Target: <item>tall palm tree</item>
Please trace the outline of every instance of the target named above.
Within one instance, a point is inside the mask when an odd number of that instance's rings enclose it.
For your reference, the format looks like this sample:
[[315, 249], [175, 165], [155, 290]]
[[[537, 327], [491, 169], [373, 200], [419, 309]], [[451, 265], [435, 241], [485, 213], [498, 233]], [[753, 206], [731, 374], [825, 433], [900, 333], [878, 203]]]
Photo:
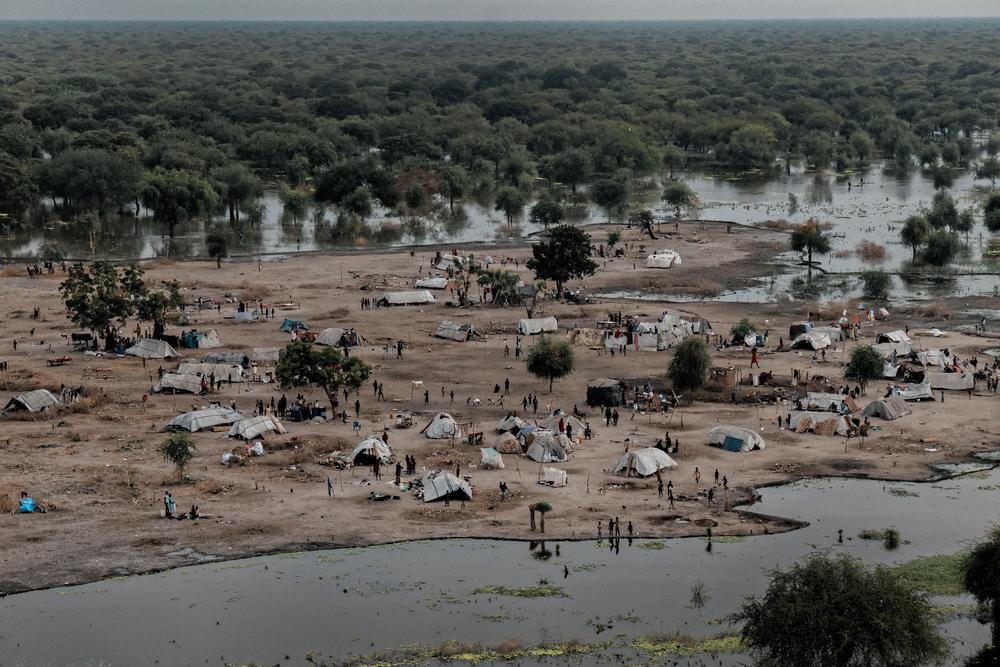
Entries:
[[963, 581], [965, 589], [972, 594], [982, 609], [990, 614], [992, 621], [992, 642], [994, 647], [1000, 647], [1000, 525], [994, 525], [984, 538], [975, 544], [971, 550], [963, 568]]

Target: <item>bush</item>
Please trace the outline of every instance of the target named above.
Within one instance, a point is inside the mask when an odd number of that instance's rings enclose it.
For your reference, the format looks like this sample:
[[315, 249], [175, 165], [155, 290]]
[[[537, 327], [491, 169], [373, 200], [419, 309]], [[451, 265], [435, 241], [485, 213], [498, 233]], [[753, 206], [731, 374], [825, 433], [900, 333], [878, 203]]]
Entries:
[[873, 346], [861, 346], [853, 350], [850, 361], [844, 374], [846, 378], [857, 380], [863, 387], [870, 381], [882, 378], [884, 371], [884, 361], [880, 353]]
[[668, 375], [675, 390], [682, 392], [690, 392], [703, 386], [707, 378], [711, 364], [711, 356], [705, 341], [700, 337], [691, 336], [685, 339], [677, 348], [668, 368]]
[[884, 271], [878, 270], [872, 271], [865, 271], [860, 275], [864, 284], [864, 294], [866, 298], [873, 299], [887, 299], [892, 282], [891, 276]]
[[746, 318], [744, 318], [734, 325], [730, 331], [730, 335], [735, 339], [742, 341], [745, 337], [756, 332], [755, 326]]
[[855, 252], [858, 257], [865, 261], [874, 262], [880, 262], [886, 259], [886, 250], [885, 246], [869, 241], [863, 241], [856, 246]]
[[922, 257], [926, 263], [936, 266], [944, 266], [951, 262], [958, 253], [960, 246], [960, 240], [956, 233], [942, 229], [934, 232], [928, 236]]

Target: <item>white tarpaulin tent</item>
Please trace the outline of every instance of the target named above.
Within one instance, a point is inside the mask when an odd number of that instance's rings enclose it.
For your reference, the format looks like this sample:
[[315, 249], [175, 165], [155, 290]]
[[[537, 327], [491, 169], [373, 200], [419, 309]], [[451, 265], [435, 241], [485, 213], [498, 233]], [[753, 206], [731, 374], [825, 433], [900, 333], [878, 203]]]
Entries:
[[906, 401], [911, 401], [934, 400], [934, 398], [930, 383], [926, 379], [923, 383], [917, 384], [913, 383], [905, 384], [901, 384], [895, 394]]
[[935, 366], [942, 370], [951, 361], [951, 357], [939, 349], [926, 349], [917, 352], [918, 361], [924, 366]]
[[556, 433], [560, 432], [559, 425], [560, 420], [564, 422], [564, 427], [572, 427], [572, 433], [574, 436], [578, 435], [582, 436], [586, 426], [576, 417], [562, 413], [556, 413], [536, 423], [541, 428]]
[[149, 359], [177, 358], [182, 356], [165, 341], [153, 339], [141, 339], [133, 346], [125, 350], [126, 355]]
[[817, 351], [831, 346], [832, 342], [829, 335], [813, 330], [803, 333], [796, 337], [792, 342], [790, 347], [793, 349], [809, 349]]
[[441, 412], [436, 415], [421, 432], [428, 438], [433, 439], [448, 439], [452, 438], [459, 439], [463, 437], [461, 429], [457, 422], [450, 414]]
[[894, 420], [912, 414], [912, 409], [900, 398], [896, 396], [892, 396], [885, 398], [875, 399], [865, 407], [863, 412], [864, 416], [877, 417], [887, 420]]
[[445, 339], [461, 342], [467, 341], [471, 336], [475, 335], [475, 330], [471, 324], [462, 324], [446, 320], [441, 322], [435, 332], [434, 336]]
[[652, 255], [647, 256], [645, 264], [646, 268], [670, 268], [673, 266], [682, 264], [682, 260], [680, 254], [671, 249], [662, 249], [655, 251]]
[[384, 293], [379, 297], [378, 302], [384, 305], [390, 306], [417, 305], [429, 304], [435, 302], [435, 297], [428, 290], [410, 290], [412, 291], [389, 292]]
[[470, 485], [464, 479], [460, 479], [454, 475], [445, 471], [435, 470], [427, 474], [422, 481], [424, 502], [430, 502], [442, 499], [472, 501], [472, 491]]
[[517, 332], [522, 335], [534, 335], [542, 333], [558, 332], [558, 323], [555, 317], [550, 316], [545, 318], [520, 319], [517, 324]]
[[708, 435], [708, 443], [730, 451], [746, 452], [765, 448], [765, 443], [760, 434], [753, 430], [741, 427], [723, 425], [712, 428]]
[[212, 407], [188, 412], [175, 417], [165, 426], [165, 431], [175, 431], [184, 430], [195, 432], [216, 426], [232, 424], [243, 419], [242, 413], [223, 407]]
[[29, 412], [38, 412], [58, 403], [56, 397], [49, 391], [45, 389], [38, 389], [12, 397], [4, 408], [4, 412], [11, 411], [26, 410]]
[[655, 474], [660, 470], [677, 467], [677, 463], [661, 449], [650, 447], [622, 454], [615, 467], [614, 472], [628, 477], [632, 476], [647, 477]]
[[354, 449], [352, 453], [351, 460], [356, 464], [372, 464], [376, 458], [382, 463], [387, 464], [391, 462], [392, 454], [390, 447], [380, 438], [375, 436], [368, 436], [361, 441]]
[[254, 348], [250, 357], [252, 362], [265, 365], [275, 365], [278, 363], [280, 356], [283, 351], [283, 348]]
[[565, 487], [568, 482], [568, 476], [567, 472], [559, 469], [543, 466], [541, 483], [547, 485], [554, 487]]
[[902, 330], [897, 330], [878, 334], [876, 340], [877, 343], [904, 343], [909, 344], [912, 342], [908, 335]]
[[501, 433], [509, 431], [515, 428], [521, 429], [520, 428], [525, 422], [515, 415], [509, 415], [499, 421], [497, 425], [496, 430]]
[[541, 463], [564, 462], [569, 459], [569, 453], [572, 449], [572, 445], [569, 439], [564, 434], [554, 433], [547, 431], [542, 431], [534, 433], [534, 439], [525, 454], [533, 460]]
[[804, 400], [801, 401], [803, 406], [809, 410], [828, 411], [833, 408], [840, 412], [842, 404], [846, 404], [848, 412], [854, 412], [856, 407], [848, 394], [813, 392], [808, 392]]
[[222, 345], [217, 332], [215, 329], [209, 329], [202, 332], [204, 335], [197, 338], [197, 348], [202, 349], [209, 349], [221, 347]]
[[495, 448], [489, 447], [491, 448], [481, 448], [481, 460], [480, 467], [487, 469], [502, 469], [505, 467], [500, 453]]
[[439, 270], [446, 271], [450, 269], [455, 270], [460, 270], [463, 266], [465, 262], [464, 258], [450, 254], [444, 254], [435, 265], [435, 268]]
[[959, 373], [937, 372], [926, 371], [925, 376], [925, 382], [929, 382], [931, 389], [956, 390], [968, 390], [974, 388], [974, 377], [973, 373], [967, 372]]
[[242, 365], [244, 357], [243, 353], [231, 352], [213, 352], [202, 357], [202, 362], [207, 363], [214, 364], [218, 363]]
[[419, 289], [435, 289], [442, 290], [448, 288], [448, 279], [444, 277], [429, 277], [420, 279], [415, 282], [414, 286]]
[[238, 437], [247, 440], [255, 438], [272, 431], [284, 434], [285, 430], [281, 424], [276, 418], [265, 415], [261, 416], [247, 418], [233, 424], [229, 432], [229, 437]]
[[171, 373], [165, 373], [152, 388], [155, 393], [160, 393], [169, 392], [174, 393], [181, 392], [199, 394], [202, 390], [202, 378], [195, 375], [186, 375]]
[[208, 378], [214, 375], [216, 381], [242, 382], [245, 379], [243, 366], [232, 364], [219, 364], [188, 362], [182, 362], [176, 372], [179, 375], [189, 375], [202, 376]]
[[501, 434], [494, 445], [494, 448], [503, 453], [518, 454], [522, 454], [522, 447], [519, 439], [509, 432]]
[[791, 414], [790, 429], [798, 433], [810, 431], [823, 435], [837, 435], [846, 436], [849, 431], [849, 425], [847, 417], [827, 412], [798, 412]]

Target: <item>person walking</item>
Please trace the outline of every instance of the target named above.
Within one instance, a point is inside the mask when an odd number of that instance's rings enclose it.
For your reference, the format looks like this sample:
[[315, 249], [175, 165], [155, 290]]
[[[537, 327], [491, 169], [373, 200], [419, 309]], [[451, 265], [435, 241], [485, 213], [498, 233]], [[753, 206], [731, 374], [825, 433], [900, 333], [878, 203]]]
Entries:
[[756, 347], [753, 347], [751, 351], [751, 361], [750, 368], [753, 368], [755, 366], [760, 369], [758, 358], [758, 352]]
[[713, 505], [714, 495], [714, 487], [710, 487], [708, 490], [707, 497], [708, 505]]
[[696, 485], [700, 484], [701, 475], [700, 471], [698, 467], [696, 467], [694, 472], [693, 475]]
[[719, 470], [715, 468], [714, 477], [714, 482], [717, 486], [718, 485], [720, 478]]
[[674, 500], [674, 495], [671, 487], [669, 490], [668, 488], [668, 496], [669, 508], [671, 509], [675, 509]]
[[424, 396], [424, 405], [429, 405], [429, 390], [425, 389]]
[[354, 404], [356, 416], [356, 418], [360, 418], [360, 410], [361, 406], [359, 398], [358, 400], [357, 398]]
[[658, 498], [662, 498], [664, 494], [664, 485], [662, 480], [661, 478], [658, 482]]
[[401, 463], [397, 462], [395, 468], [395, 483], [398, 487], [401, 482], [402, 467]]

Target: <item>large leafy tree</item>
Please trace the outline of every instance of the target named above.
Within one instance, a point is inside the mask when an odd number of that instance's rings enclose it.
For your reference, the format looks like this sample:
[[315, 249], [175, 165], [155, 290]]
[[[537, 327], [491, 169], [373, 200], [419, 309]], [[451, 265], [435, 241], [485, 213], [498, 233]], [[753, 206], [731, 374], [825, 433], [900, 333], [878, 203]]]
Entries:
[[667, 374], [675, 390], [682, 392], [690, 392], [703, 386], [707, 379], [711, 364], [711, 357], [708, 347], [703, 338], [691, 336], [685, 339], [678, 346], [669, 364]]
[[549, 392], [551, 393], [554, 380], [564, 377], [574, 370], [575, 361], [572, 347], [568, 341], [562, 340], [554, 340], [546, 336], [529, 349], [527, 359], [527, 371], [535, 376], [549, 381]]
[[916, 260], [918, 251], [926, 241], [931, 231], [930, 225], [924, 216], [918, 215], [913, 215], [906, 219], [900, 232], [903, 243], [911, 248], [913, 259]]
[[591, 275], [597, 270], [597, 264], [591, 257], [591, 237], [578, 228], [566, 224], [551, 228], [546, 239], [532, 246], [533, 257], [527, 261], [527, 267], [535, 273], [537, 279], [555, 281], [559, 299], [562, 299], [562, 285], [569, 280]]
[[219, 207], [219, 198], [213, 186], [208, 180], [197, 174], [186, 170], [169, 170], [158, 167], [147, 174], [141, 190], [141, 197], [145, 206], [153, 210], [156, 217], [167, 225], [169, 236], [174, 236], [176, 226], [183, 221], [199, 216], [210, 214]]
[[505, 215], [508, 226], [513, 225], [513, 218], [520, 214], [527, 202], [527, 197], [518, 189], [512, 186], [508, 186], [503, 188], [497, 193], [495, 205], [496, 210], [502, 211]]
[[985, 227], [992, 233], [1000, 232], [1000, 194], [994, 194], [989, 197], [984, 205], [984, 210], [983, 219]]
[[134, 201], [139, 190], [142, 171], [138, 160], [129, 152], [119, 152], [90, 148], [65, 151], [42, 163], [41, 182], [47, 194], [60, 198], [69, 209], [75, 212], [92, 211], [103, 217], [122, 205]]
[[885, 566], [867, 567], [861, 562], [846, 555], [834, 556], [816, 554], [786, 570], [773, 570], [768, 588], [762, 597], [749, 598], [731, 620], [742, 625], [743, 644], [759, 659], [759, 664], [775, 667], [798, 667], [806, 665], [837, 667], [907, 667], [940, 662], [947, 653], [947, 644], [938, 632], [932, 607], [927, 597], [915, 591]]
[[4, 215], [13, 220], [19, 220], [24, 212], [34, 204], [38, 195], [37, 185], [31, 175], [27, 164], [23, 161], [15, 158], [7, 153], [0, 151], [0, 227], [4, 222]]
[[595, 204], [607, 211], [608, 221], [611, 222], [613, 210], [624, 208], [628, 200], [628, 187], [623, 178], [600, 178], [591, 185], [591, 198]]
[[929, 224], [935, 229], [953, 229], [957, 226], [959, 215], [954, 198], [945, 192], [939, 191], [933, 196], [931, 208], [926, 215]]
[[549, 158], [544, 166], [544, 173], [553, 181], [569, 185], [575, 194], [579, 184], [589, 181], [593, 172], [593, 156], [584, 148], [569, 148]]
[[531, 207], [529, 214], [529, 220], [532, 224], [539, 225], [545, 228], [561, 223], [565, 215], [563, 208], [558, 202], [549, 197], [543, 197]]
[[874, 347], [866, 345], [855, 348], [852, 352], [850, 360], [844, 373], [845, 377], [859, 382], [864, 390], [868, 382], [882, 378], [884, 374], [884, 361], [881, 355]]
[[994, 157], [989, 157], [980, 163], [976, 168], [974, 174], [976, 179], [983, 180], [989, 180], [991, 183], [991, 188], [995, 189], [997, 180], [1000, 179], [1000, 160]]
[[454, 211], [454, 201], [463, 197], [468, 189], [469, 180], [469, 176], [465, 169], [460, 166], [454, 165], [445, 168], [441, 170], [439, 181], [439, 191], [442, 196], [448, 199], [449, 205], [449, 210]]
[[675, 217], [679, 220], [683, 210], [690, 212], [697, 209], [700, 205], [699, 199], [694, 191], [685, 182], [678, 180], [671, 180], [665, 187], [663, 192], [661, 198], [665, 203], [674, 209], [675, 213]]
[[829, 238], [815, 219], [811, 219], [793, 228], [789, 244], [794, 251], [807, 253], [807, 263], [811, 272], [814, 254], [828, 254], [831, 249], [831, 243]]
[[951, 262], [958, 253], [960, 248], [960, 240], [956, 233], [943, 228], [933, 232], [927, 237], [922, 257], [926, 263], [936, 266], [944, 266]]
[[228, 255], [228, 241], [225, 235], [218, 233], [211, 233], [206, 238], [206, 248], [209, 256], [216, 259], [217, 263], [217, 268], [221, 268], [221, 259]]
[[334, 347], [317, 346], [301, 341], [292, 341], [285, 349], [276, 368], [276, 377], [283, 388], [307, 386], [316, 386], [324, 391], [333, 409], [336, 404], [338, 390], [342, 388], [357, 389], [368, 379], [372, 368], [358, 357], [347, 357]]
[[262, 186], [259, 180], [245, 166], [238, 164], [229, 164], [212, 171], [212, 177], [216, 182], [219, 195], [228, 210], [230, 222], [239, 222], [240, 211], [256, 199], [262, 194]]

